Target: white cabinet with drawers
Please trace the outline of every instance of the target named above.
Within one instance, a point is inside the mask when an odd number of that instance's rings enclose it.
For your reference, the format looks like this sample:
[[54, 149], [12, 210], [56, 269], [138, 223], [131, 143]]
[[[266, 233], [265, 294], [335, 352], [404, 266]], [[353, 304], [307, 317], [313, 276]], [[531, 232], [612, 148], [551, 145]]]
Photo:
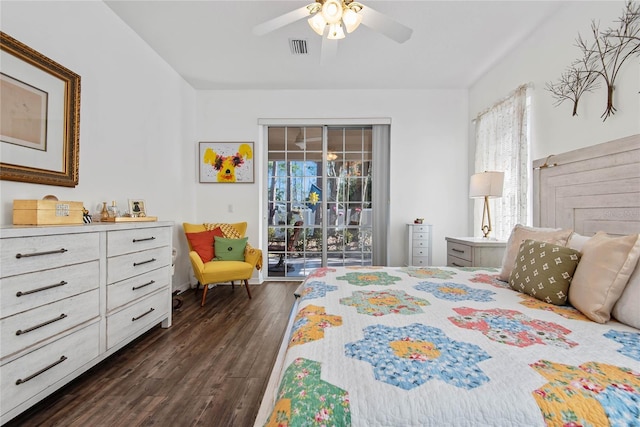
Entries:
[[171, 227], [154, 227], [107, 231], [107, 350], [112, 348], [128, 338], [137, 336], [142, 331], [162, 320], [166, 316], [167, 310], [166, 302], [171, 300], [170, 293], [171, 287], [167, 279], [171, 277]]
[[406, 264], [409, 266], [430, 266], [432, 263], [432, 226], [429, 224], [407, 224], [407, 255]]
[[460, 238], [447, 237], [447, 266], [462, 267], [500, 267], [506, 245], [506, 241], [487, 238], [466, 237]]
[[0, 425], [5, 423], [101, 361], [157, 324], [167, 327], [171, 326], [171, 282], [172, 222], [146, 222], [117, 224], [102, 223], [72, 226], [0, 227], [0, 398]]

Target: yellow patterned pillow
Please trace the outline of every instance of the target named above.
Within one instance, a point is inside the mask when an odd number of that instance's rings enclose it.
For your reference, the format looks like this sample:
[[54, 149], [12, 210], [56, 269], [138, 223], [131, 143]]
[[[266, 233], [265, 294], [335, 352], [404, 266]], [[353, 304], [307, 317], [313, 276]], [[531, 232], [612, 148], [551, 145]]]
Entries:
[[239, 231], [231, 224], [227, 223], [205, 223], [204, 226], [207, 231], [211, 231], [219, 227], [224, 234], [225, 238], [239, 238], [243, 237]]
[[509, 284], [513, 289], [530, 295], [544, 302], [557, 305], [566, 305], [569, 291], [569, 287], [580, 258], [580, 252], [570, 248], [549, 243], [532, 240], [526, 240], [521, 243], [514, 267], [509, 278]]

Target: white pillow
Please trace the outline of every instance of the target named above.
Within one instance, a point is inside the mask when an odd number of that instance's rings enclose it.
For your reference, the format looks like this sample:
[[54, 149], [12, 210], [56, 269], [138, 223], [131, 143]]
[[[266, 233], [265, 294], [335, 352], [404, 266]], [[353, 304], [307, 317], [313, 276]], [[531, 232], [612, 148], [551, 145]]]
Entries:
[[622, 294], [617, 302], [614, 306], [611, 314], [618, 321], [627, 325], [640, 329], [640, 263], [638, 263], [627, 284]]
[[603, 232], [598, 232], [583, 245], [582, 255], [569, 289], [569, 302], [586, 316], [599, 323], [605, 323], [610, 319], [611, 311], [621, 295], [640, 257], [640, 235], [636, 234], [620, 237], [612, 237]]
[[589, 236], [584, 236], [579, 234], [575, 232], [573, 232], [570, 236], [568, 242], [567, 241], [567, 246], [574, 250], [581, 251], [584, 245], [591, 237]]

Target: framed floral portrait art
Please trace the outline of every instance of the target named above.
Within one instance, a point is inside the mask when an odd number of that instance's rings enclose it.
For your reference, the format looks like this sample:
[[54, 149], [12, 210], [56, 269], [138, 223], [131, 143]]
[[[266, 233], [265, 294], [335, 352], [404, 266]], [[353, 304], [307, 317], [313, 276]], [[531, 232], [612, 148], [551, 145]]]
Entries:
[[199, 142], [199, 183], [254, 183], [254, 142]]

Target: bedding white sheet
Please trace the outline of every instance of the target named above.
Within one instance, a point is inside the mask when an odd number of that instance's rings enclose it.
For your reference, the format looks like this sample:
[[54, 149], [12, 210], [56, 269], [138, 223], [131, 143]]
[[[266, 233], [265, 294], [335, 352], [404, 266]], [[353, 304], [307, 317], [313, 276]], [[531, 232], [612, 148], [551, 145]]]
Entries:
[[467, 426], [608, 425], [640, 426], [640, 331], [613, 321], [603, 324], [592, 322], [571, 307], [553, 306], [509, 289], [506, 283], [497, 280], [493, 269], [363, 267], [359, 268], [317, 269], [299, 289], [300, 297], [290, 333], [285, 335], [289, 347], [274, 372], [280, 381], [277, 390], [264, 400], [256, 425], [417, 426]]

